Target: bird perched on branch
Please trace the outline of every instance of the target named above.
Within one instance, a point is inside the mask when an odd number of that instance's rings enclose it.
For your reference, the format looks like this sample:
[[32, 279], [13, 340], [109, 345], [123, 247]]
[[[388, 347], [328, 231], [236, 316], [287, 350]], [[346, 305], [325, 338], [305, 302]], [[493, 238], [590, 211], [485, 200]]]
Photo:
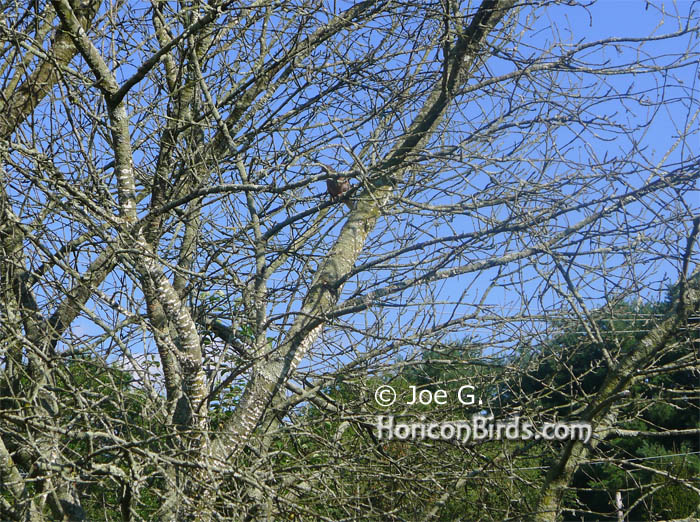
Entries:
[[332, 198], [338, 198], [350, 189], [350, 184], [346, 177], [340, 177], [336, 179], [326, 179], [328, 193], [330, 194]]
[[[344, 177], [335, 177], [326, 179], [327, 191], [330, 196], [332, 201], [335, 201], [341, 198], [351, 187], [351, 185], [348, 179]], [[353, 204], [348, 198], [344, 202], [349, 209], [353, 209]], [[331, 174], [330, 170], [324, 167], [325, 173]]]

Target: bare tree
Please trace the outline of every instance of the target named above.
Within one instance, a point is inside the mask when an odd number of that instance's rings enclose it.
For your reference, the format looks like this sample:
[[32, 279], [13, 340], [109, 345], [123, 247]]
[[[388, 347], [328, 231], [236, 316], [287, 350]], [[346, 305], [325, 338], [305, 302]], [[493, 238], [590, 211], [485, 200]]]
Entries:
[[[651, 34], [565, 37], [567, 15], [596, 19], [598, 6], [507, 0], [408, 2], [369, 0], [362, 2], [115, 2], [55, 0], [3, 6], [0, 114], [2, 298], [0, 302], [0, 516], [15, 519], [162, 519], [402, 518], [408, 506], [424, 518], [461, 516], [448, 510], [468, 502], [459, 492], [471, 484], [482, 519], [559, 519], [576, 510], [568, 496], [575, 472], [598, 458], [613, 462], [604, 443], [612, 436], [657, 437], [658, 430], [628, 430], [624, 422], [642, 416], [644, 405], [630, 407], [630, 387], [655, 375], [697, 371], [696, 319], [700, 302], [698, 263], [698, 161], [697, 22], [694, 3], [669, 11], [647, 2], [645, 15], [667, 25]], [[379, 384], [403, 380], [407, 368], [425, 368], [426, 352], [444, 355], [468, 338], [468, 382], [498, 415], [520, 414], [536, 423], [554, 419], [560, 410], [545, 403], [552, 394], [562, 395], [570, 418], [591, 423], [592, 441], [466, 444], [447, 440], [391, 445], [376, 438], [374, 393]], [[557, 324], [582, 329], [578, 347], [601, 346], [603, 359], [583, 370], [570, 366], [561, 352], [546, 352], [548, 364], [572, 377], [562, 387], [536, 373], [543, 360], [523, 357], [559, 332]], [[671, 304], [660, 317], [647, 317], [637, 350], [622, 347], [622, 332], [606, 330], [629, 300], [651, 301], [673, 283]], [[680, 408], [697, 404], [697, 390], [656, 397]], [[696, 494], [700, 487], [683, 473], [655, 470]], [[522, 473], [517, 456], [539, 454], [535, 473]], [[518, 382], [535, 375], [541, 386], [528, 397]], [[604, 376], [593, 391], [582, 385], [587, 371]], [[431, 412], [444, 418], [466, 413], [458, 407]], [[488, 501], [489, 487], [503, 493], [498, 501]]]

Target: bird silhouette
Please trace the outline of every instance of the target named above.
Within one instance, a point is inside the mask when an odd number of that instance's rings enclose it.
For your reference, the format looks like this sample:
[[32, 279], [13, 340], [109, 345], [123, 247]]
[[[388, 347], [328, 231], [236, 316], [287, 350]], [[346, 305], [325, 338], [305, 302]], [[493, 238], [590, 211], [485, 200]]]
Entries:
[[326, 179], [327, 189], [328, 193], [330, 194], [332, 198], [337, 199], [350, 189], [350, 184], [347, 178], [341, 177], [335, 179]]
[[[344, 177], [338, 177], [334, 178], [328, 178], [326, 181], [327, 191], [330, 196], [332, 201], [335, 201], [341, 198], [351, 187], [351, 185], [348, 179]], [[344, 202], [350, 210], [354, 207], [353, 203], [347, 198]], [[331, 174], [330, 170], [324, 167], [325, 173]]]

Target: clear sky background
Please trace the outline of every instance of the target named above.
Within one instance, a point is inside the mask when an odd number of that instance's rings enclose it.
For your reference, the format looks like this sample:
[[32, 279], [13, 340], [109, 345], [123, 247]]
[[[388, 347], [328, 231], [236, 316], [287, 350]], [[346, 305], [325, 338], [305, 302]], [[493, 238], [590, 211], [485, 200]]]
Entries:
[[[604, 131], [596, 133], [595, 125], [586, 130], [575, 124], [557, 129], [555, 144], [561, 147], [563, 157], [594, 173], [603, 168], [609, 168], [611, 159], [619, 158], [625, 177], [584, 190], [578, 186], [564, 186], [561, 191], [574, 200], [581, 194], [603, 196], [637, 187], [656, 176], [659, 165], [682, 165], [695, 155], [700, 144], [697, 115], [698, 64], [675, 69], [672, 62], [680, 52], [698, 53], [698, 35], [664, 39], [664, 35], [680, 30], [689, 16], [700, 16], [698, 4], [691, 1], [646, 3], [642, 0], [601, 0], [589, 7], [549, 6], [538, 18], [526, 20], [532, 28], [524, 38], [516, 38], [518, 48], [502, 51], [540, 59], [542, 50], [555, 46], [555, 54], [580, 43], [613, 38], [619, 40], [615, 46], [592, 46], [576, 58], [594, 64], [629, 65], [654, 63], [669, 70], [659, 74], [585, 75], [557, 74], [550, 78], [563, 91], [569, 84], [591, 94], [620, 94], [601, 103], [584, 103], [584, 119], [606, 118], [628, 127], [638, 127], [634, 142], [627, 136]], [[685, 245], [677, 241], [654, 259], [647, 255], [644, 264], [634, 265], [633, 274], [624, 265], [635, 256], [635, 244], [605, 259], [589, 259], [592, 265], [609, 267], [609, 280], [586, 277], [588, 285], [578, 289], [591, 307], [601, 306], [610, 291], [610, 281], [618, 280], [618, 290], [631, 290], [631, 297], [635, 296], [634, 279], [641, 281], [638, 296], [650, 302], [662, 298], [667, 285], [676, 281], [680, 266], [678, 258]], [[526, 308], [531, 313], [561, 311], [561, 298], [550, 290], [543, 290], [540, 274], [528, 267], [515, 287], [496, 287], [484, 302], [505, 316], [524, 308], [522, 296], [534, 297]], [[450, 279], [433, 287], [436, 305], [419, 313], [435, 316], [436, 323], [452, 314], [471, 313], [471, 304], [480, 300], [484, 288], [498, 272], [494, 271]], [[490, 114], [502, 110], [502, 99], [491, 100], [487, 97], [474, 104], [460, 106], [453, 121], [454, 134], [445, 138], [456, 143], [465, 141]], [[489, 184], [488, 167], [482, 171], [474, 161], [474, 169], [455, 190], [477, 196]], [[479, 223], [471, 215], [460, 215], [430, 231], [438, 235], [478, 230]], [[482, 142], [472, 145], [494, 155], [501, 154], [506, 162], [509, 148], [527, 132], [513, 127], [512, 133], [497, 141], [490, 152]], [[338, 148], [328, 148], [327, 157], [318, 158], [341, 170], [352, 166], [352, 159]], [[513, 161], [509, 183], [530, 179], [534, 167], [522, 161]], [[486, 62], [491, 74], [501, 74], [513, 70], [512, 62], [492, 57]], [[360, 330], [376, 322], [371, 312], [351, 317], [350, 322]], [[543, 91], [544, 86], [522, 83], [513, 91], [516, 97]], [[563, 114], [577, 101], [555, 94], [547, 110], [559, 103]], [[638, 214], [641, 220], [648, 219], [653, 209], [631, 203], [628, 215]], [[140, 128], [137, 116], [133, 120], [135, 142], [158, 129]], [[564, 228], [583, 217], [583, 213], [569, 212], [557, 223]], [[384, 311], [387, 321], [399, 318], [401, 312], [387, 307]], [[323, 183], [317, 183], [306, 196], [315, 197], [324, 191]], [[376, 233], [391, 236], [392, 228], [381, 223]], [[510, 239], [502, 235], [493, 253], [501, 251]], [[464, 330], [454, 337], [479, 336], [484, 332]], [[121, 65], [121, 75], [129, 76], [136, 64]], [[96, 329], [87, 321], [78, 321], [79, 328], [92, 332]], [[700, 196], [685, 203], [700, 212]], [[552, 167], [554, 174], [568, 175], [566, 162], [562, 162], [561, 173]], [[636, 39], [645, 39], [658, 36], [658, 41], [642, 44]], [[532, 151], [535, 159], [544, 155], [544, 149]], [[346, 297], [356, 282], [351, 280], [346, 287]], [[344, 221], [344, 216], [336, 214], [338, 228]], [[328, 242], [332, 240], [336, 229], [329, 229]], [[144, 158], [138, 151], [135, 155], [137, 162]], [[270, 313], [282, 312], [285, 307], [281, 306]], [[577, 135], [586, 138], [572, 142]], [[626, 161], [631, 155], [635, 158], [633, 163]], [[363, 342], [359, 333], [354, 341]], [[300, 176], [307, 170], [299, 166]], [[689, 93], [694, 103], [688, 104]], [[503, 332], [507, 340], [511, 332]]]
[[[624, 175], [620, 180], [596, 186], [599, 196], [622, 193], [656, 178], [659, 171], [677, 168], [700, 168], [689, 164], [700, 145], [697, 96], [699, 79], [697, 61], [686, 67], [676, 68], [678, 53], [698, 54], [697, 34], [672, 39], [665, 36], [683, 29], [689, 14], [700, 15], [698, 4], [689, 2], [651, 2], [624, 0], [602, 0], [589, 7], [550, 6], [533, 24], [536, 29], [520, 42], [518, 52], [535, 57], [553, 45], [565, 50], [583, 42], [616, 40], [614, 46], [594, 45], [576, 57], [598, 66], [627, 64], [641, 68], [652, 63], [662, 69], [662, 74], [576, 75], [561, 74], [557, 79], [563, 88], [565, 81], [590, 93], [608, 94], [608, 101], [587, 104], [585, 118], [605, 118], [635, 130], [633, 137], [574, 125], [557, 133], [557, 142], [568, 157], [593, 174], [600, 164], [618, 157]], [[620, 251], [605, 258], [589, 258], [593, 267], [607, 266], [608, 279], [583, 276], [587, 284], [578, 288], [590, 309], [602, 306], [611, 293], [630, 292], [628, 300], [640, 299], [644, 302], [663, 300], [669, 285], [678, 281], [681, 265], [680, 258], [686, 246], [683, 239], [668, 244], [668, 251], [658, 252], [658, 256], [640, 255], [647, 243], [642, 236], [638, 244], [620, 245]], [[524, 308], [523, 295], [534, 298], [525, 308], [534, 315], [547, 309], [551, 318], [564, 311], [561, 297], [551, 290], [543, 291], [541, 277], [529, 267], [515, 286], [495, 288], [484, 303], [503, 315], [515, 314]], [[483, 274], [467, 275], [437, 284], [436, 299], [443, 301], [430, 311], [438, 318], [471, 311], [467, 303], [478, 303], [489, 277]], [[657, 200], [655, 209], [636, 203], [628, 205], [629, 222], [619, 225], [630, 228], [650, 218], [665, 202]], [[480, 100], [479, 107], [464, 107], [465, 124], [483, 120], [490, 101]], [[477, 194], [489, 181], [483, 173], [475, 171], [463, 190]], [[494, 338], [495, 333], [486, 327], [454, 334], [455, 339], [467, 336]], [[512, 62], [490, 59], [488, 65], [495, 73], [505, 73], [513, 69]], [[458, 230], [477, 229], [467, 216], [458, 216], [449, 224]], [[569, 212], [561, 220], [561, 226], [567, 226], [584, 217], [583, 213]], [[579, 186], [564, 187], [573, 199], [590, 197], [590, 190], [580, 197]], [[700, 212], [700, 192], [696, 191], [686, 205]], [[505, 346], [510, 345], [511, 332], [503, 332]], [[504, 152], [508, 149], [508, 138], [499, 143]], [[568, 144], [571, 140], [581, 135], [587, 139]], [[663, 233], [663, 226], [646, 233]], [[574, 101], [561, 98], [563, 107]], [[437, 232], [447, 235], [450, 231], [445, 227]], [[638, 256], [644, 263], [629, 263]], [[659, 40], [641, 44], [651, 36]], [[521, 327], [521, 323], [513, 322], [514, 331]], [[512, 172], [527, 178], [527, 172]], [[678, 230], [688, 226], [678, 221]], [[672, 209], [666, 208], [666, 216], [672, 215]], [[513, 140], [520, 138], [516, 128]], [[688, 104], [689, 95], [695, 102]], [[458, 300], [462, 306], [453, 306]]]

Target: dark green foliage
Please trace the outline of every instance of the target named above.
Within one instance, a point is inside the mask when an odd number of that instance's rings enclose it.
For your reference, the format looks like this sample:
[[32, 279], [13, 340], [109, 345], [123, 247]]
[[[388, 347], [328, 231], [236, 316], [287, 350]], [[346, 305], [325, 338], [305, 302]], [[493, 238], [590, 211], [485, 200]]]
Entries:
[[[696, 434], [679, 434], [650, 438], [643, 435], [605, 438], [598, 448], [598, 459], [577, 472], [571, 485], [578, 493], [569, 503], [576, 520], [617, 520], [615, 505], [615, 491], [622, 491], [625, 510], [634, 506], [629, 514], [630, 520], [661, 520], [687, 517], [696, 512], [700, 503], [699, 495], [673, 478], [688, 478], [700, 476], [700, 442]], [[640, 307], [621, 302], [610, 310], [596, 312], [596, 318], [604, 343], [593, 343], [577, 322], [562, 325], [563, 332], [542, 345], [532, 348], [521, 364], [530, 370], [522, 380], [521, 398], [538, 397], [538, 406], [558, 414], [560, 418], [575, 417], [586, 404], [586, 397], [594, 396], [605, 378], [607, 370], [604, 357], [605, 349], [614, 361], [633, 352], [649, 330], [668, 313], [673, 313], [670, 298], [665, 302]], [[700, 399], [698, 395], [699, 371], [691, 362], [673, 369], [674, 363], [691, 352], [698, 338], [698, 331], [691, 328], [684, 331], [684, 337], [671, 340], [668, 348], [653, 362], [656, 367], [670, 367], [667, 371], [655, 372], [634, 381], [630, 389], [631, 396], [617, 408], [618, 428], [653, 433], [700, 428]]]
[[[144, 391], [133, 387], [134, 382], [130, 373], [89, 357], [77, 357], [68, 362], [60, 380], [56, 383], [55, 392], [62, 405], [72, 406], [63, 410], [72, 414], [63, 416], [63, 426], [72, 430], [65, 436], [65, 445], [73, 452], [71, 456], [75, 466], [76, 481], [83, 500], [83, 507], [90, 520], [122, 520], [122, 503], [126, 497], [132, 495], [131, 508], [141, 517], [148, 519], [156, 512], [162, 501], [161, 496], [164, 482], [155, 465], [139, 470], [139, 475], [144, 479], [135, 492], [136, 485], [132, 482], [128, 444], [132, 443], [142, 451], [160, 452], [167, 440], [162, 420], [146, 409], [148, 401]], [[105, 465], [113, 466], [123, 471], [123, 479], [118, 480], [113, 473], [107, 474], [100, 480], [94, 480], [95, 472], [83, 475], [93, 477], [88, 481], [81, 480], [81, 471]]]

